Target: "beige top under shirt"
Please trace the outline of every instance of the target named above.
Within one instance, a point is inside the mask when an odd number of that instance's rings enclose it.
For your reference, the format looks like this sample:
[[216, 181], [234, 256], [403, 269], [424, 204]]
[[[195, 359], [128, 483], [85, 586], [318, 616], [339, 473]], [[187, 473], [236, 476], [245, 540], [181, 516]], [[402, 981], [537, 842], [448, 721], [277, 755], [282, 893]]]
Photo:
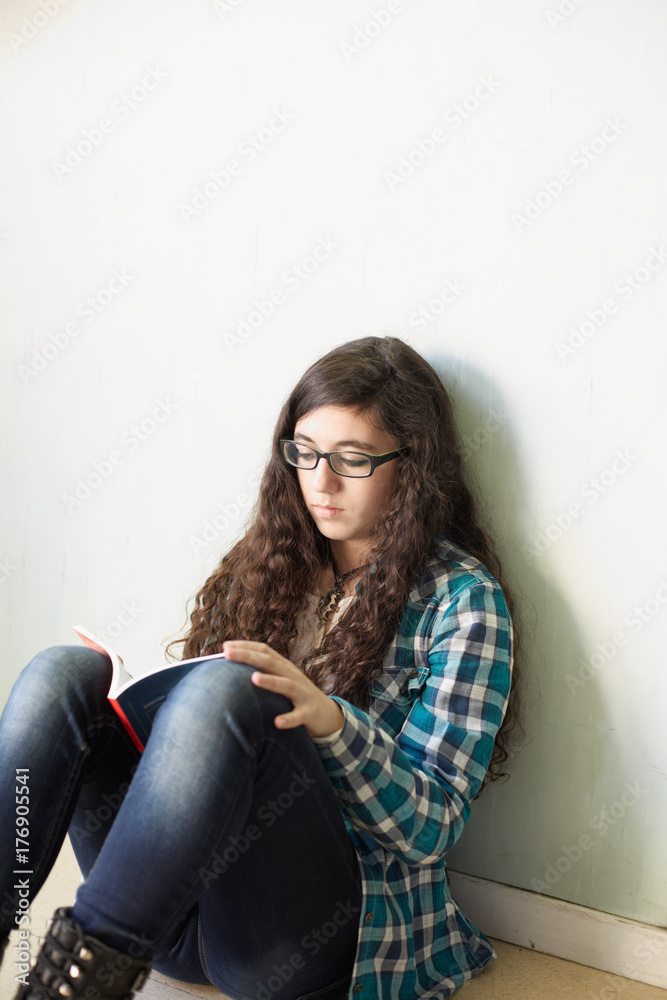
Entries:
[[[291, 642], [289, 648], [289, 658], [298, 668], [307, 653], [319, 646], [324, 635], [331, 627], [353, 599], [355, 595], [350, 595], [341, 599], [333, 615], [328, 620], [326, 625], [318, 623], [317, 614], [317, 607], [321, 599], [319, 595], [306, 594], [306, 600], [297, 617], [297, 624], [298, 634]], [[341, 726], [336, 732], [324, 737], [310, 737], [316, 744], [327, 745], [334, 742], [343, 730]], [[331, 693], [332, 680], [330, 677], [321, 689], [327, 694]]]

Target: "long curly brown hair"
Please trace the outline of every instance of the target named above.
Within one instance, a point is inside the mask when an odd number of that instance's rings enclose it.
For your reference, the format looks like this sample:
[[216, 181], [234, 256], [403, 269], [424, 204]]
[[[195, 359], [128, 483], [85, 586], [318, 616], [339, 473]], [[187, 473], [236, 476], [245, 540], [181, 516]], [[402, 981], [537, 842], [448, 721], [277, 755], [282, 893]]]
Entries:
[[[514, 619], [514, 603], [492, 543], [479, 521], [475, 500], [464, 480], [462, 447], [449, 396], [439, 376], [427, 361], [400, 338], [370, 336], [341, 344], [309, 366], [285, 401], [275, 426], [270, 457], [261, 478], [259, 493], [245, 536], [230, 549], [196, 595], [187, 635], [168, 644], [183, 642], [183, 658], [222, 651], [223, 640], [240, 638], [266, 643], [288, 659], [288, 644], [297, 635], [296, 613], [331, 557], [328, 539], [319, 531], [304, 502], [295, 469], [283, 460], [279, 439], [292, 437], [298, 420], [316, 408], [328, 405], [354, 407], [410, 449], [398, 462], [395, 488], [379, 517], [366, 560], [375, 568], [360, 579], [356, 600], [350, 602], [318, 647], [302, 659], [301, 667], [320, 688], [330, 673], [336, 678], [329, 691], [367, 710], [371, 682], [382, 673], [384, 655], [394, 636], [410, 592], [434, 551], [436, 538], [441, 533], [481, 561], [501, 585], [509, 611]], [[509, 755], [509, 736], [518, 721], [516, 686], [518, 635], [514, 622], [514, 675], [507, 712], [496, 738], [486, 781], [506, 776], [503, 766]], [[323, 659], [308, 668], [315, 656]]]

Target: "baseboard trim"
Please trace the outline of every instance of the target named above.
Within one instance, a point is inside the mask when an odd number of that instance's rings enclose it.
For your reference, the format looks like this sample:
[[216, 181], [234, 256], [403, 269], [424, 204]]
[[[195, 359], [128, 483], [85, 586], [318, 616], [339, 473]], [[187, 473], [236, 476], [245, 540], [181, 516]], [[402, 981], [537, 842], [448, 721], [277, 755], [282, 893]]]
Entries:
[[598, 911], [543, 895], [449, 870], [452, 895], [467, 916], [488, 936], [543, 953], [665, 989], [667, 985], [667, 930]]

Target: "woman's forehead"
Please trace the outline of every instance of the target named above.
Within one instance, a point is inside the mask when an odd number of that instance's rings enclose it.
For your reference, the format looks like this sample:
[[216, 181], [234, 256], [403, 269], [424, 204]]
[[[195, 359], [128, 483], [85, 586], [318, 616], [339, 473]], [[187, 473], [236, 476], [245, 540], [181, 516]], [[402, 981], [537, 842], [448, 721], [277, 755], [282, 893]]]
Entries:
[[361, 441], [371, 445], [377, 437], [387, 436], [373, 410], [360, 411], [358, 407], [334, 405], [332, 404], [315, 408], [298, 419], [295, 426], [295, 432], [299, 431], [313, 438], [317, 434]]

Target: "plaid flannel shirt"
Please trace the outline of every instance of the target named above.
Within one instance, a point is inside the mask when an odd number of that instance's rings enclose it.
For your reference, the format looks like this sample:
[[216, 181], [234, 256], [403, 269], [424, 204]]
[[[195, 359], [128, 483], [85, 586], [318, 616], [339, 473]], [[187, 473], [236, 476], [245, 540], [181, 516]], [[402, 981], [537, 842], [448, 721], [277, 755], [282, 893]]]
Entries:
[[395, 636], [384, 658], [384, 673], [373, 682], [368, 713], [334, 695], [345, 717], [342, 730], [316, 745], [333, 786], [360, 863], [363, 893], [356, 955], [349, 1000], [423, 1000], [447, 997], [496, 956], [490, 941], [464, 915], [452, 898], [444, 856], [461, 834], [488, 766], [495, 738], [506, 709], [512, 670], [512, 624], [500, 586], [483, 564], [441, 535], [437, 540], [437, 553], [411, 592]]

